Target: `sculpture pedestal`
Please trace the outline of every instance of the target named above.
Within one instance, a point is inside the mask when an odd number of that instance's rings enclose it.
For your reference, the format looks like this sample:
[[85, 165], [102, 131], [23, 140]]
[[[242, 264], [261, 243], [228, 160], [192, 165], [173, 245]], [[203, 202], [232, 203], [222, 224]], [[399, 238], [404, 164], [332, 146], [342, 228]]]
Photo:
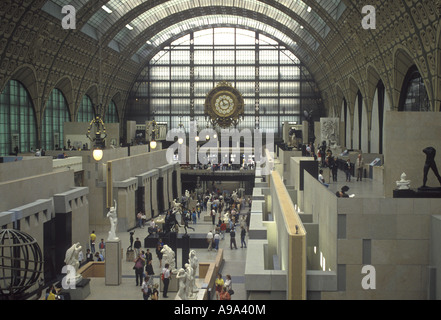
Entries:
[[399, 190], [397, 189], [393, 191], [393, 197], [396, 198], [441, 198], [441, 188], [417, 188], [419, 189]]
[[126, 262], [133, 262], [135, 259], [134, 254], [134, 250], [128, 250], [126, 254]]
[[189, 263], [188, 262], [189, 255], [190, 251], [190, 237], [188, 234], [184, 234], [182, 237], [182, 268], [186, 269], [185, 268], [185, 264]]
[[119, 286], [122, 282], [122, 261], [121, 244], [121, 240], [117, 240], [107, 241], [106, 244], [106, 248], [105, 271], [105, 282], [106, 286]]
[[75, 288], [69, 289], [62, 289], [60, 293], [61, 295], [65, 296], [66, 301], [67, 300], [85, 300], [90, 294], [90, 279], [82, 279], [82, 280], [77, 283], [76, 282]]
[[[177, 275], [173, 274], [170, 281], [168, 289], [168, 292], [178, 292], [179, 288], [179, 282], [177, 278], [176, 280], [176, 276]], [[163, 290], [164, 286], [164, 284], [162, 280], [160, 280], [160, 285], [159, 287], [161, 295], [162, 295]], [[162, 273], [162, 270], [161, 271]]]

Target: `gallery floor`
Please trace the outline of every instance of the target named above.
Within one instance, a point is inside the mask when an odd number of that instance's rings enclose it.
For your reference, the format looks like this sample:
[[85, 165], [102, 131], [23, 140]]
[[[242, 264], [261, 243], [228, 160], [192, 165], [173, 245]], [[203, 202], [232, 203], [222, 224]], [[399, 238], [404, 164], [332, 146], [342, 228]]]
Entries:
[[[126, 250], [129, 246], [129, 232], [125, 232], [116, 234], [122, 241], [122, 246], [124, 249], [122, 280], [121, 286], [105, 286], [105, 278], [92, 278], [90, 284], [91, 293], [86, 300], [142, 300], [142, 295], [140, 287], [136, 285], [133, 267], [134, 263], [126, 261], [125, 256]], [[239, 249], [230, 249], [230, 238], [228, 232], [223, 240], [220, 243], [220, 248], [224, 249], [224, 262], [221, 272], [224, 279], [227, 274], [231, 275], [235, 293], [232, 297], [232, 300], [246, 300], [246, 294], [244, 282], [244, 278], [246, 255], [246, 248], [240, 248], [240, 239], [238, 236], [236, 240]], [[329, 190], [334, 193], [345, 185], [351, 187], [347, 194], [355, 194], [355, 196], [360, 198], [383, 197], [383, 185], [379, 182], [374, 181], [370, 179], [365, 179], [357, 182], [356, 178], [352, 177], [351, 182], [346, 182], [344, 172], [338, 171], [338, 182], [330, 182]], [[196, 224], [190, 224], [195, 230], [187, 229], [190, 236], [195, 233], [204, 234], [213, 229], [211, 222], [203, 221], [203, 214]], [[210, 262], [214, 261], [217, 253], [206, 249], [196, 249], [197, 256], [200, 262]], [[153, 255], [153, 267], [155, 272], [154, 283], [159, 283], [160, 279], [160, 271], [159, 262], [154, 250], [155, 249], [149, 248]], [[144, 239], [148, 234], [147, 227], [135, 229], [134, 238], [138, 237], [144, 246]], [[163, 298], [160, 294], [160, 300], [175, 300], [176, 292], [169, 292], [167, 299]], [[182, 252], [179, 248], [177, 254], [179, 267]], [[106, 235], [98, 233], [97, 240], [102, 238], [106, 240]], [[248, 205], [241, 213], [247, 213], [249, 209]], [[327, 181], [329, 181], [328, 177], [324, 176]], [[248, 242], [248, 235], [245, 240]]]
[[[122, 275], [122, 284], [119, 286], [105, 286], [105, 278], [92, 278], [90, 284], [90, 289], [91, 293], [86, 300], [142, 300], [141, 288], [136, 286], [135, 275], [133, 268], [134, 263], [126, 261], [125, 256], [126, 250], [129, 246], [129, 232], [116, 234], [122, 241], [122, 246], [124, 249], [124, 255]], [[224, 263], [221, 272], [224, 279], [227, 274], [231, 275], [235, 293], [232, 297], [232, 300], [245, 300], [246, 296], [244, 284], [244, 277], [246, 254], [246, 248], [240, 248], [240, 236], [235, 237], [238, 249], [230, 249], [230, 236], [226, 233], [225, 240], [220, 241], [219, 247], [224, 250]], [[201, 219], [195, 224], [188, 224], [196, 230], [187, 229], [190, 236], [194, 233], [206, 234], [213, 229], [213, 225], [209, 222], [203, 221], [203, 215], [201, 212]], [[209, 251], [206, 249], [195, 249], [199, 262], [213, 262], [218, 254], [215, 250]], [[154, 249], [150, 248], [153, 257], [154, 283], [159, 283], [161, 269]], [[134, 238], [138, 237], [144, 246], [144, 239], [148, 234], [146, 225], [143, 229], [137, 227], [135, 230]], [[160, 300], [174, 300], [177, 292], [168, 292], [168, 298], [163, 298], [160, 293]], [[178, 267], [181, 265], [181, 249], [177, 250]], [[97, 233], [97, 240], [102, 238], [106, 240], [106, 235]], [[243, 213], [248, 211], [250, 207], [246, 207], [242, 212]], [[246, 241], [249, 241], [247, 236]]]

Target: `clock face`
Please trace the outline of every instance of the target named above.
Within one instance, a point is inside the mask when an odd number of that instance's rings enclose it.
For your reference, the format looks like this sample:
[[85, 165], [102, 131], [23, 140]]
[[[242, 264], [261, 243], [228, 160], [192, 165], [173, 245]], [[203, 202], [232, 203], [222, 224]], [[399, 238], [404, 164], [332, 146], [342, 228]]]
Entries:
[[215, 97], [214, 104], [214, 110], [218, 115], [222, 117], [226, 117], [230, 115], [234, 112], [235, 104], [233, 97], [226, 93], [222, 93]]
[[231, 83], [225, 82], [226, 81], [220, 83], [207, 94], [205, 105], [205, 113], [209, 118], [213, 125], [217, 125], [222, 128], [227, 128], [238, 123], [240, 117], [243, 117], [244, 111], [244, 99], [238, 90], [232, 87]]

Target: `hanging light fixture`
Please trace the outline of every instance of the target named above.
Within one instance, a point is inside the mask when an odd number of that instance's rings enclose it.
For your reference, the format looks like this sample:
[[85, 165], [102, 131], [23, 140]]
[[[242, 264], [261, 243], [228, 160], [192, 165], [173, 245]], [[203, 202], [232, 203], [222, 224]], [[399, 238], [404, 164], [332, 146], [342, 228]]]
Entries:
[[[95, 119], [90, 122], [87, 135], [86, 136], [90, 139], [94, 146], [93, 148], [93, 152], [92, 154], [95, 161], [101, 161], [103, 157], [104, 141], [107, 135], [105, 126], [103, 121], [101, 117], [96, 115]], [[95, 130], [95, 135], [93, 138], [91, 135], [91, 131], [94, 126]]]
[[[94, 160], [98, 162], [102, 160], [103, 156], [103, 150], [105, 146], [104, 140], [107, 136], [106, 129], [103, 121], [105, 108], [101, 102], [95, 108], [96, 114], [95, 118], [90, 122], [87, 134], [86, 136], [90, 139], [93, 145], [93, 150], [92, 155]], [[99, 41], [98, 53], [99, 53], [98, 79], [98, 99], [102, 100], [102, 92], [101, 88], [102, 82], [102, 48], [101, 41]], [[91, 131], [94, 127], [95, 136], [91, 136]]]

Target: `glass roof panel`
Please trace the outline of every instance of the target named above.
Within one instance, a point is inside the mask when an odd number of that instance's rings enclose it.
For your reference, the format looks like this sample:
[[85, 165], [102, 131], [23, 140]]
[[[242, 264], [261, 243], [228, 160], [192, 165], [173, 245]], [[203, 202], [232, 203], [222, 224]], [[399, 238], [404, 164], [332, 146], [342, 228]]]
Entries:
[[89, 0], [49, 0], [46, 2], [51, 2], [56, 4], [62, 7], [66, 5], [72, 5], [76, 10], [77, 11], [81, 9], [88, 1]]
[[346, 8], [346, 5], [340, 0], [316, 0], [317, 3], [332, 17], [336, 20], [338, 20]]
[[[122, 48], [126, 47], [132, 40], [144, 30], [151, 26], [155, 23], [163, 19], [171, 14], [177, 13], [181, 11], [183, 7], [182, 5], [186, 4], [185, 8], [194, 9], [198, 7], [198, 1], [190, 0], [192, 1], [173, 0], [165, 3], [143, 13], [129, 23], [135, 29], [128, 33], [126, 30], [122, 30], [115, 36], [114, 40], [121, 44]], [[275, 20], [285, 26], [286, 30], [295, 31], [298, 35], [304, 39], [306, 43], [312, 47], [314, 47], [317, 41], [307, 30], [296, 21], [291, 18], [284, 13], [272, 7], [254, 0], [240, 0], [241, 8], [249, 9], [262, 14], [267, 15]], [[234, 0], [223, 0], [223, 5], [234, 4]], [[211, 0], [212, 4], [219, 1], [215, 0]], [[263, 23], [267, 23], [265, 20]]]
[[[192, 18], [181, 22], [159, 32], [137, 51], [137, 55], [143, 58], [146, 58], [174, 36], [199, 28], [206, 26], [221, 26], [225, 28], [226, 24], [232, 27], [241, 26], [245, 28], [250, 28], [258, 30], [266, 35], [270, 35], [286, 45], [293, 51], [301, 53], [303, 57], [307, 57], [307, 51], [299, 46], [298, 46], [296, 42], [285, 34], [271, 26], [263, 24], [259, 21], [253, 19], [234, 16], [216, 15], [207, 16]], [[200, 37], [206, 39], [207, 37], [211, 37], [212, 29], [195, 31], [195, 44], [198, 43], [198, 38]], [[236, 29], [246, 36], [252, 37], [254, 42], [254, 31], [252, 31], [241, 29]], [[271, 39], [264, 37], [264, 40]]]
[[[182, 0], [170, 0], [156, 6], [144, 13], [132, 22], [135, 24], [140, 24], [144, 28], [175, 13], [199, 7], [220, 6], [242, 8], [258, 12], [268, 16], [284, 24], [288, 22], [291, 26], [296, 25], [291, 17], [269, 5], [255, 0]], [[88, 22], [94, 28], [99, 29], [100, 33], [104, 33], [123, 16], [133, 9], [145, 2], [147, 0], [128, 0], [124, 1], [118, 0], [110, 0], [105, 4], [112, 12], [110, 14], [101, 9], [96, 12]], [[302, 18], [320, 34], [326, 36], [323, 32], [327, 23], [314, 11], [308, 12], [308, 7], [302, 0], [279, 0], [277, 1]], [[329, 2], [340, 2], [337, 0], [332, 0]], [[52, 0], [62, 2], [67, 0]], [[87, 1], [85, 0], [75, 0], [78, 1]]]

